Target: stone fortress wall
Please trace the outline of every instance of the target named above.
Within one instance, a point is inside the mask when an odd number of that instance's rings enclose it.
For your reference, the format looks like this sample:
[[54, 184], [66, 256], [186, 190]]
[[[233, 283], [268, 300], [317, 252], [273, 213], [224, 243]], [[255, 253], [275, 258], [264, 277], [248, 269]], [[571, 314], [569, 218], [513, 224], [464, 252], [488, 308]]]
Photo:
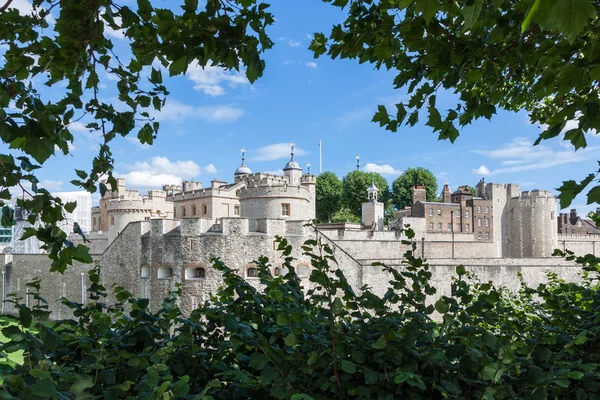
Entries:
[[[597, 239], [592, 235], [557, 235], [556, 200], [548, 191], [520, 192], [518, 185], [479, 182], [473, 200], [464, 200], [464, 192], [459, 193], [461, 211], [470, 210], [469, 218], [464, 211], [460, 217], [461, 225], [451, 222], [449, 230], [430, 230], [428, 215], [411, 216], [411, 210], [403, 210], [390, 222], [388, 231], [382, 224], [364, 223], [368, 221], [379, 221], [381, 209], [376, 193], [370, 192], [368, 201], [363, 208], [363, 224], [321, 224], [315, 229], [304, 225], [315, 216], [315, 176], [303, 173], [293, 156], [281, 176], [252, 173], [245, 163], [235, 172], [233, 184], [218, 181], [205, 190], [199, 183], [186, 183], [180, 187], [167, 187], [160, 195], [151, 193], [142, 201], [130, 191], [113, 192], [100, 207], [108, 215], [115, 216], [114, 233], [99, 230], [90, 234], [91, 252], [98, 263], [105, 286], [121, 285], [140, 297], [150, 298], [151, 310], [156, 310], [178, 282], [182, 287], [181, 307], [187, 314], [223, 284], [220, 273], [211, 267], [211, 257], [215, 256], [259, 288], [253, 262], [261, 256], [269, 257], [273, 275], [283, 274], [282, 259], [275, 242], [276, 235], [285, 237], [293, 247], [294, 267], [307, 286], [311, 266], [301, 247], [306, 240], [318, 238], [331, 247], [350, 284], [358, 291], [365, 284], [381, 295], [387, 290], [389, 277], [371, 263], [376, 260], [402, 269], [403, 254], [411, 247], [401, 242], [406, 239], [401, 229], [408, 225], [415, 233], [416, 255], [428, 259], [433, 273], [433, 281], [440, 294], [449, 294], [449, 287], [456, 265], [463, 264], [485, 281], [490, 280], [514, 290], [518, 289], [517, 273], [521, 272], [529, 284], [544, 282], [546, 271], [552, 271], [570, 281], [578, 280], [579, 266], [550, 256], [554, 248], [572, 249], [579, 253], [596, 253]], [[26, 284], [36, 276], [42, 277], [42, 294], [49, 302], [55, 318], [64, 318], [71, 314], [58, 300], [63, 296], [78, 302], [88, 285], [86, 272], [93, 266], [76, 264], [63, 275], [49, 272], [50, 263], [46, 256], [14, 254], [11, 260], [4, 258], [2, 289], [4, 298], [9, 292], [27, 298]], [[220, 192], [227, 192], [240, 206], [240, 215], [225, 215], [222, 210], [206, 216], [188, 215], [176, 217], [162, 212], [172, 204], [171, 214], [185, 201], [206, 199], [213, 201]], [[466, 231], [465, 223], [475, 224], [482, 217], [492, 219], [490, 239], [478, 238], [476, 229]], [[139, 208], [150, 203], [152, 199], [159, 200], [139, 219]], [[489, 215], [477, 214], [478, 204], [489, 206]], [[6, 302], [4, 312], [13, 312]], [[444, 199], [452, 198], [449, 193], [444, 193]]]

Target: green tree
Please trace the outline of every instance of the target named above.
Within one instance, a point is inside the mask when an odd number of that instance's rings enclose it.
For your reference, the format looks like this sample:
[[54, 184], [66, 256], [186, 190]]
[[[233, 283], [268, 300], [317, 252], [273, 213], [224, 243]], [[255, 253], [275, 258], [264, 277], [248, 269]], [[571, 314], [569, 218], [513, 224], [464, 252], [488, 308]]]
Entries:
[[361, 223], [361, 218], [352, 212], [348, 207], [343, 206], [337, 210], [331, 217], [331, 222], [338, 223], [338, 222]]
[[[200, 5], [197, 0], [182, 0], [179, 13], [152, 5], [149, 0], [138, 0], [135, 9], [111, 0], [82, 1], [78, 0], [33, 1], [33, 14], [24, 16], [19, 14], [10, 0], [4, 0], [0, 6], [0, 43], [4, 49], [4, 62], [0, 69], [0, 140], [9, 150], [0, 155], [0, 204], [2, 225], [11, 225], [12, 211], [7, 205], [11, 188], [17, 188], [28, 195], [18, 200], [18, 204], [30, 212], [29, 222], [41, 221], [39, 229], [28, 228], [23, 237], [38, 236], [53, 261], [51, 269], [62, 271], [74, 260], [92, 262], [87, 249], [84, 245], [73, 246], [55, 223], [63, 219], [63, 210], [74, 211], [75, 203], [65, 204], [39, 185], [36, 173], [55, 152], [68, 153], [74, 137], [69, 128], [76, 121], [82, 121], [88, 129], [101, 133], [102, 143], [88, 171], [75, 170], [71, 183], [93, 193], [98, 190], [102, 195], [108, 188], [98, 180], [105, 175], [111, 187], [117, 183], [112, 175], [114, 161], [110, 143], [118, 136], [135, 135], [141, 143], [152, 144], [159, 130], [159, 123], [151, 116], [165, 105], [168, 90], [163, 81], [163, 72], [171, 76], [185, 74], [189, 65], [218, 66], [227, 69], [244, 70], [251, 83], [263, 74], [265, 64], [260, 54], [274, 45], [264, 30], [274, 21], [267, 4], [254, 0], [211, 0]], [[113, 51], [114, 44], [107, 33], [108, 28], [124, 32], [129, 52], [118, 58]], [[115, 85], [119, 93], [117, 102], [102, 97], [100, 91], [103, 86]], [[44, 85], [52, 90], [39, 91]], [[43, 95], [52, 91], [52, 96]]]
[[426, 197], [427, 201], [438, 201], [437, 184], [437, 180], [432, 172], [422, 167], [417, 167], [415, 168], [409, 168], [393, 181], [392, 186], [392, 195], [391, 193], [392, 202], [397, 209], [402, 210], [404, 207], [412, 205], [412, 190], [414, 186], [421, 185], [425, 187], [426, 191]]
[[342, 199], [344, 206], [348, 208], [356, 217], [361, 218], [362, 212], [362, 204], [368, 200], [368, 193], [367, 191], [372, 182], [379, 189], [378, 200], [381, 202], [387, 203], [389, 196], [389, 188], [387, 180], [378, 173], [371, 173], [357, 170], [353, 170], [343, 178], [343, 186]]
[[332, 172], [326, 171], [319, 175], [316, 180], [316, 217], [319, 222], [330, 222], [332, 215], [338, 211], [341, 207], [342, 187], [342, 181]]
[[[394, 88], [408, 90], [409, 99], [390, 110], [381, 104], [372, 120], [394, 132], [403, 124], [414, 126], [422, 115], [426, 115], [425, 123], [442, 138], [454, 142], [459, 135], [459, 128], [481, 118], [490, 119], [499, 109], [511, 111], [526, 111], [531, 121], [543, 128], [536, 143], [562, 134], [577, 149], [587, 146], [585, 132], [600, 130], [600, 100], [598, 96], [600, 73], [597, 44], [600, 40], [600, 2], [593, 0], [461, 0], [454, 1], [426, 0], [375, 1], [367, 0], [323, 0], [346, 10], [346, 21], [334, 25], [329, 35], [316, 33], [310, 47], [317, 58], [325, 53], [332, 58], [350, 58], [395, 72]], [[560, 189], [561, 208], [567, 207], [575, 196], [593, 182], [597, 184], [600, 170], [579, 181], [565, 181]], [[457, 94], [456, 105], [449, 107], [437, 102], [436, 95], [440, 89], [447, 89]], [[586, 194], [588, 203], [600, 202], [600, 186], [596, 186]], [[573, 121], [576, 126], [567, 130], [567, 123]]]

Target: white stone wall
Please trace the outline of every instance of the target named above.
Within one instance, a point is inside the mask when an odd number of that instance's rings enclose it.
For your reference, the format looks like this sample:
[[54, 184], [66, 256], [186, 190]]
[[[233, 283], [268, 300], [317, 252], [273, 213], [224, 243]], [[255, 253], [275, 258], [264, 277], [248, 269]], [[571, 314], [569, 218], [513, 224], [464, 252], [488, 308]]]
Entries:
[[376, 230], [382, 231], [384, 227], [384, 204], [380, 202], [370, 201], [362, 204], [362, 218], [361, 220], [363, 225], [368, 228], [376, 227]]
[[582, 256], [587, 254], [600, 255], [600, 235], [581, 235], [561, 234], [557, 236], [557, 241], [554, 247], [563, 251], [569, 250], [573, 252], [577, 255]]

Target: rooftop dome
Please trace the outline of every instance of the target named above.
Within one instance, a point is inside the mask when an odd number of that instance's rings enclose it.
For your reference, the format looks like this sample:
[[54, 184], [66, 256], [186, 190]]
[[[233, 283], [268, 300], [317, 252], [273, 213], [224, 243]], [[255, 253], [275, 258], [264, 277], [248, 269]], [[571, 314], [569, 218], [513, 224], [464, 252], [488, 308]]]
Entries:
[[283, 170], [285, 171], [288, 170], [301, 170], [301, 168], [298, 163], [294, 160], [293, 155], [291, 159], [289, 162], [288, 162]]
[[283, 171], [294, 170], [302, 170], [302, 169], [299, 164], [295, 161], [294, 156], [294, 148], [295, 146], [293, 142], [290, 143], [291, 151], [291, 158], [284, 168]]
[[245, 155], [246, 151], [243, 147], [241, 150], [242, 158], [242, 164], [236, 170], [234, 174], [234, 176], [239, 176], [243, 175], [252, 174], [252, 172], [248, 166], [246, 166], [245, 161]]
[[246, 166], [244, 162], [243, 162], [241, 166], [237, 168], [234, 174], [235, 175], [241, 175], [252, 174], [252, 172], [248, 166]]
[[369, 194], [370, 193], [374, 192], [378, 192], [378, 188], [375, 185], [373, 181], [368, 189]]

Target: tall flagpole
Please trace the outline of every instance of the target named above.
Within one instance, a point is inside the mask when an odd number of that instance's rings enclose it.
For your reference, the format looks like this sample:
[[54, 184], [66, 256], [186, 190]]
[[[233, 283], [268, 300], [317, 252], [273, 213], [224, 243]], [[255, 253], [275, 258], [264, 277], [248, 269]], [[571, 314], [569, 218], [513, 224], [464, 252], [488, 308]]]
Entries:
[[320, 160], [319, 169], [319, 174], [323, 173], [322, 172], [322, 142], [323, 141], [319, 140], [319, 156]]

